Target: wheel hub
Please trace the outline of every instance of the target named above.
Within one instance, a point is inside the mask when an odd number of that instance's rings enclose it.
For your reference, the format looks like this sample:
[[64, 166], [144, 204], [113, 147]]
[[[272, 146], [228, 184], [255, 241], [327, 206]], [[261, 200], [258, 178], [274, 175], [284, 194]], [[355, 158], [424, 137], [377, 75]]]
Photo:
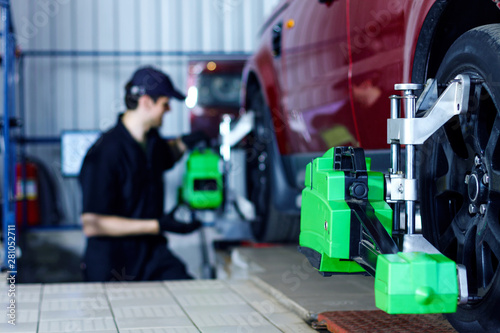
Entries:
[[488, 187], [489, 179], [488, 175], [484, 170], [482, 164], [481, 158], [477, 155], [474, 160], [474, 165], [471, 173], [467, 175], [465, 181], [467, 185], [467, 189], [469, 202], [469, 214], [474, 215], [478, 213], [484, 215], [486, 209], [488, 197]]
[[468, 192], [469, 198], [472, 203], [475, 203], [478, 197], [480, 190], [480, 186], [477, 174], [473, 173], [469, 178], [468, 187]]

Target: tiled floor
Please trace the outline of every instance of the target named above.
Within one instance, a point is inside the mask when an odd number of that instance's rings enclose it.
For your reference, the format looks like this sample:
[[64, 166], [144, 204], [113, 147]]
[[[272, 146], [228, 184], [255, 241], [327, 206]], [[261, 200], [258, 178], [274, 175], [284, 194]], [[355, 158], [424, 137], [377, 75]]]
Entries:
[[[226, 281], [214, 280], [196, 280], [192, 281], [166, 282], [90, 284], [78, 283], [70, 284], [16, 285], [16, 326], [9, 325], [7, 315], [0, 315], [0, 332], [34, 333], [75, 332], [109, 333], [114, 332], [130, 333], [197, 332], [315, 332], [300, 317], [283, 306], [249, 280]], [[7, 314], [9, 301], [7, 287], [3, 284], [0, 293], [0, 310]]]
[[218, 280], [202, 280], [167, 282], [150, 282], [130, 283], [120, 282], [101, 284], [92, 283], [16, 285], [16, 327], [7, 323], [8, 292], [5, 284], [0, 285], [0, 332], [39, 333], [66, 332], [123, 332], [127, 333], [198, 332], [237, 333], [264, 332], [315, 332], [306, 322], [316, 319], [318, 314], [326, 311], [375, 310], [373, 290], [373, 278], [359, 275], [341, 275], [325, 278], [318, 274], [309, 264], [306, 258], [292, 246], [288, 247], [254, 248], [240, 248], [233, 250], [218, 268]]

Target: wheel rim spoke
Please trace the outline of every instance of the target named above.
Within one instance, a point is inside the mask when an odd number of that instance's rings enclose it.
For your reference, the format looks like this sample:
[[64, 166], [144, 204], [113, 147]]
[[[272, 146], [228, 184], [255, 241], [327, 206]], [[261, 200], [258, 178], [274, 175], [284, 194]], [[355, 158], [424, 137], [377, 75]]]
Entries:
[[[457, 152], [457, 147], [451, 145], [448, 140], [441, 144], [440, 152], [439, 152], [437, 157], [438, 161], [436, 177], [436, 197], [444, 193], [449, 192], [464, 193], [465, 185], [462, 179], [457, 179], [456, 174], [465, 173], [469, 166], [470, 162], [460, 156], [460, 152]], [[461, 136], [463, 134], [459, 131]]]
[[485, 241], [488, 245], [490, 249], [495, 256], [495, 257], [500, 258], [500, 236], [498, 232], [499, 231], [493, 231], [492, 229], [488, 228], [487, 227], [488, 231], [484, 238], [484, 243]]
[[447, 172], [443, 176], [436, 178], [436, 196], [444, 195], [450, 192], [455, 193], [461, 195], [465, 189], [465, 185], [464, 180], [459, 179], [456, 177], [457, 169], [465, 169], [464, 165], [455, 159], [454, 158], [450, 165], [452, 165], [455, 167], [449, 167]]
[[[467, 220], [467, 211], [464, 202], [465, 182], [458, 179], [457, 174], [464, 173], [467, 168], [467, 161], [457, 155], [453, 147], [445, 142], [440, 145], [437, 157], [437, 170], [434, 183], [436, 187], [435, 191], [434, 200], [437, 204], [435, 214], [438, 218], [440, 238], [444, 236], [444, 239], [440, 239], [439, 244], [441, 250], [447, 249], [452, 252], [457, 250], [448, 247], [456, 240], [460, 242], [457, 238], [461, 236], [460, 230]], [[448, 253], [454, 257], [457, 253]]]
[[472, 94], [471, 96], [472, 100], [469, 104], [469, 110], [467, 115], [461, 117], [463, 124], [462, 128], [468, 128], [470, 132], [466, 139], [469, 146], [472, 148], [469, 152], [473, 155], [477, 152], [481, 151], [485, 145], [488, 136], [487, 123], [482, 115], [483, 113], [483, 109], [487, 108], [484, 95], [486, 91], [482, 84], [476, 84], [471, 86]]
[[491, 223], [485, 223], [484, 227], [478, 233], [476, 241], [476, 257], [477, 277], [477, 281], [480, 286], [485, 289], [489, 286], [498, 268], [498, 264], [500, 256], [500, 231], [496, 222], [490, 221]]
[[[455, 257], [456, 253], [449, 253], [449, 252], [458, 251], [452, 247], [455, 242], [458, 247], [462, 246], [464, 242], [464, 236], [460, 230], [459, 224], [460, 225], [466, 222], [464, 209], [462, 209], [455, 217], [453, 220], [443, 233], [440, 234], [439, 243], [439, 249], [446, 254], [454, 255]], [[464, 213], [461, 212], [464, 211]]]
[[500, 116], [496, 116], [488, 141], [485, 151], [485, 156], [490, 163], [492, 170], [490, 171], [496, 172], [498, 176], [500, 173], [500, 157], [498, 156], [500, 152], [499, 142], [500, 138]]

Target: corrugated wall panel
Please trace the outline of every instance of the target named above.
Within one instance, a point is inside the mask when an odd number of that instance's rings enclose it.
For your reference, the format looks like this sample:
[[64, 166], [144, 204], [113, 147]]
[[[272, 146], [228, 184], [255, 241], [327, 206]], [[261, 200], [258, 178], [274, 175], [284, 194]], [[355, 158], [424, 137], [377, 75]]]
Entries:
[[111, 51], [116, 49], [115, 30], [114, 28], [116, 23], [117, 17], [115, 13], [115, 0], [94, 0], [95, 4], [95, 12], [96, 16], [95, 23], [97, 27], [98, 34], [97, 35], [97, 50], [107, 51]]
[[138, 12], [138, 19], [140, 23], [139, 35], [139, 48], [142, 50], [149, 50], [153, 51], [160, 50], [162, 46], [157, 42], [161, 40], [160, 35], [161, 37], [160, 22], [161, 18], [158, 14], [160, 6], [160, 1], [156, 0], [145, 0], [141, 1], [136, 1], [136, 5]]
[[115, 13], [117, 20], [116, 25], [117, 23], [118, 28], [117, 32], [118, 50], [125, 51], [129, 51], [140, 50], [139, 45], [140, 29], [142, 29], [142, 24], [147, 24], [139, 21], [139, 14], [136, 0], [115, 0]]
[[[201, 0], [182, 0], [182, 22], [181, 29], [180, 33], [182, 34], [182, 49], [185, 51], [200, 51], [203, 46], [202, 37], [203, 37], [203, 33], [202, 8], [203, 8]], [[174, 34], [179, 32], [173, 31]]]
[[[74, 80], [76, 99], [75, 107], [78, 128], [85, 129], [93, 129], [95, 125], [95, 109], [93, 103], [94, 99], [93, 78], [94, 74], [93, 61], [91, 57], [78, 58], [74, 65], [75, 76]], [[94, 1], [74, 1], [70, 2], [72, 9], [71, 13], [72, 19], [71, 25], [72, 35], [72, 50], [81, 51], [90, 50], [94, 49], [93, 40], [94, 42], [93, 27], [96, 24], [93, 9], [94, 5]]]
[[244, 31], [243, 34], [244, 46], [243, 50], [247, 52], [251, 52], [254, 50], [258, 36], [258, 31], [266, 15], [264, 9], [263, 2], [259, 1], [245, 1], [244, 4], [243, 27]]
[[214, 5], [214, 1], [202, 1], [202, 19], [203, 23], [202, 40], [203, 44], [202, 49], [207, 52], [219, 51], [224, 49], [223, 30], [223, 17]]
[[182, 15], [183, 1], [161, 1], [161, 14], [162, 18], [161, 23], [161, 30], [162, 50], [169, 51], [182, 50], [183, 46], [182, 25]]
[[224, 50], [227, 52], [242, 51], [244, 48], [244, 36], [243, 31], [244, 31], [242, 23], [243, 21], [243, 12], [244, 8], [243, 1], [236, 1], [223, 1], [224, 5], [220, 7], [222, 11], [224, 18]]
[[[56, 133], [61, 129], [70, 129], [77, 128], [78, 124], [77, 111], [78, 113], [76, 96], [78, 92], [72, 88], [75, 76], [73, 68], [74, 61], [69, 58], [52, 58], [53, 68], [53, 79], [50, 85], [53, 91], [54, 101], [52, 108], [57, 125]], [[72, 6], [68, 3], [58, 7], [57, 14], [51, 21], [54, 49], [61, 49], [71, 50], [76, 43], [73, 39], [73, 29], [66, 28], [72, 24], [73, 14]], [[33, 66], [37, 66], [37, 58], [27, 58], [33, 62]], [[30, 94], [27, 92], [25, 99], [29, 99]], [[25, 77], [29, 77], [28, 71]]]

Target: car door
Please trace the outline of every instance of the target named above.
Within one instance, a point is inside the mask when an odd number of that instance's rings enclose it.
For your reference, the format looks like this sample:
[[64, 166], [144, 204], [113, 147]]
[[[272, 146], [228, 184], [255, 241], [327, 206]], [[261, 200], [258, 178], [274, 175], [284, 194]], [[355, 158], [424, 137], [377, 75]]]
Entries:
[[287, 152], [292, 153], [319, 152], [338, 145], [358, 145], [353, 120], [348, 85], [349, 62], [346, 25], [346, 0], [338, 0], [325, 4], [318, 1], [296, 1], [291, 2], [282, 19], [281, 52], [281, 70], [282, 104], [290, 140]]
[[403, 82], [403, 70], [405, 38], [405, 13], [412, 1], [400, 0], [374, 0], [370, 1], [356, 0], [349, 0], [350, 56], [352, 60], [352, 92], [353, 109], [360, 135], [360, 145], [366, 149], [374, 149], [389, 148], [386, 137], [387, 119], [390, 115], [390, 103], [389, 96], [395, 94], [394, 84]]

